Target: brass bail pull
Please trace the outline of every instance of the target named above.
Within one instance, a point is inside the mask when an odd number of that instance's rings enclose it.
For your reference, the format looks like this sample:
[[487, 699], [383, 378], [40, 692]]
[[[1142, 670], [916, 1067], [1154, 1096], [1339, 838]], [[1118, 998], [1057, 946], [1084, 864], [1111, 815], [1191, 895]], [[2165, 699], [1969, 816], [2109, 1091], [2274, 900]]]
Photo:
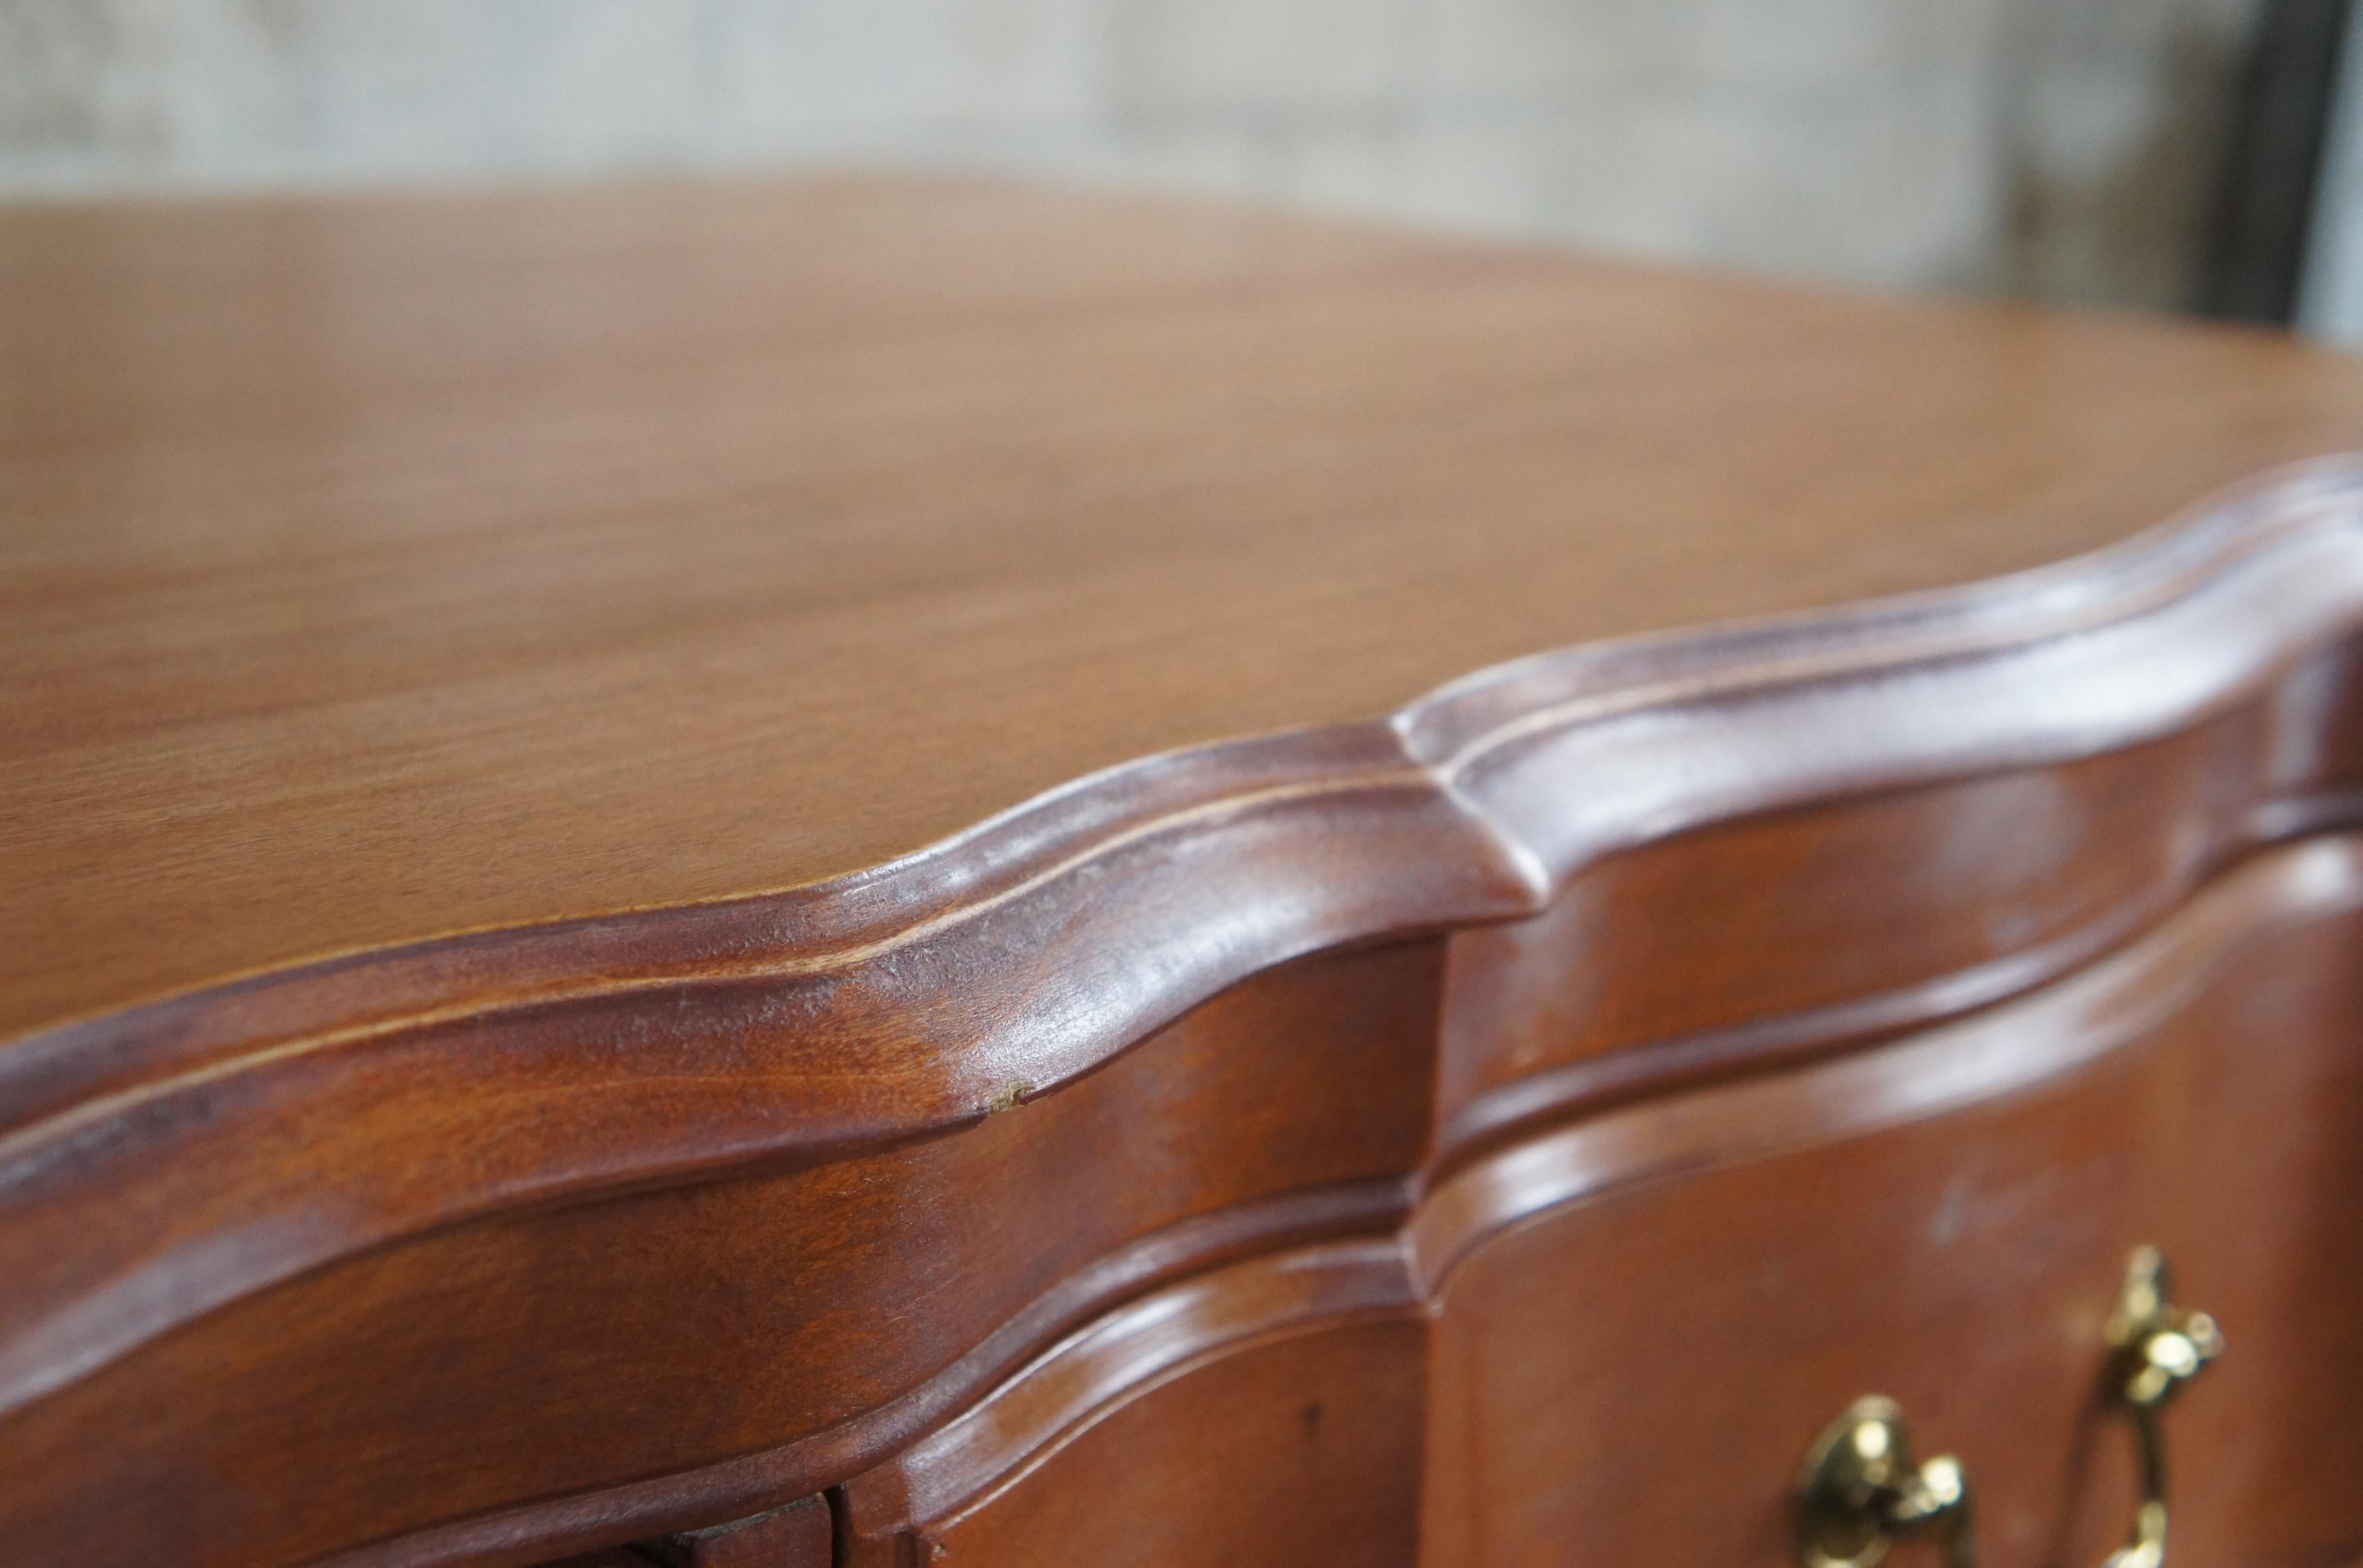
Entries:
[[[1947, 1568], [1972, 1568], [1975, 1558], [1969, 1485], [1958, 1462], [1947, 1454], [1914, 1464], [1911, 1435], [1899, 1406], [1880, 1396], [1859, 1398], [1817, 1437], [1799, 1475], [1795, 1498], [1800, 1559], [1806, 1568], [1872, 1568], [1899, 1542], [1923, 1539], [1941, 1549]], [[2224, 1339], [2211, 1317], [2170, 1304], [2167, 1266], [2156, 1248], [2136, 1248], [2105, 1333], [2111, 1351], [2106, 1385], [2108, 1397], [2133, 1423], [2143, 1493], [2128, 1543], [2107, 1558], [2102, 1568], [2161, 1568], [2169, 1518], [2161, 1408], [2221, 1352]]]
[[1900, 1540], [1925, 1539], [1940, 1547], [1947, 1568], [1973, 1568], [1975, 1556], [1969, 1491], [1965, 1473], [1952, 1455], [1940, 1455], [1915, 1464], [1912, 1438], [1900, 1407], [1882, 1396], [1859, 1397], [1819, 1436], [1808, 1454], [1798, 1482], [1797, 1505], [1800, 1554], [1806, 1568], [1871, 1568]]
[[2209, 1314], [2180, 1309], [2169, 1299], [2169, 1269], [2157, 1248], [2143, 1245], [2132, 1253], [2118, 1301], [2104, 1332], [2112, 1349], [2106, 1387], [2113, 1401], [2124, 1410], [2133, 1423], [2143, 1495], [2127, 1545], [2111, 1555], [2102, 1568], [2158, 1568], [2164, 1561], [2168, 1521], [2166, 1466], [2161, 1411], [2166, 1403], [2223, 1351], [2223, 1335]]

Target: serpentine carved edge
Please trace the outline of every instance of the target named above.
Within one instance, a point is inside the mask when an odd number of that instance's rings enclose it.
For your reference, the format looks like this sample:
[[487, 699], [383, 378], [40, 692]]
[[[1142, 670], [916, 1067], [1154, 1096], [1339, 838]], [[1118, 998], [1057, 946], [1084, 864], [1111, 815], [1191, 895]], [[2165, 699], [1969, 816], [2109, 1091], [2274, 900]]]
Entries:
[[[1528, 1220], [1673, 1173], [1704, 1171], [1910, 1122], [2036, 1087], [2134, 1047], [2201, 997], [2253, 946], [2317, 922], [2363, 911], [2363, 834], [2350, 834], [2294, 844], [2249, 859], [2213, 881], [2161, 924], [2106, 959], [1997, 1007], [1888, 1048], [1636, 1104], [1570, 1124], [1470, 1165], [1401, 1213], [1396, 1230], [1281, 1246], [1129, 1297], [1067, 1331], [992, 1385], [979, 1400], [856, 1476], [845, 1487], [849, 1524], [861, 1539], [938, 1534], [993, 1502], [1107, 1418], [1197, 1368], [1264, 1344], [1353, 1322], [1419, 1319], [1436, 1309], [1458, 1267], [1490, 1239]], [[682, 1474], [451, 1524], [334, 1556], [335, 1568], [422, 1568], [460, 1551], [544, 1550], [624, 1518], [752, 1511], [808, 1483], [815, 1457], [805, 1442]]]
[[865, 1534], [941, 1530], [991, 1502], [1098, 1422], [1191, 1369], [1263, 1342], [1370, 1318], [1420, 1316], [1440, 1301], [1454, 1269], [1489, 1239], [1528, 1220], [1674, 1172], [1707, 1171], [1897, 1125], [2007, 1095], [2074, 1071], [2142, 1040], [2200, 999], [2242, 949], [2294, 928], [2363, 910], [2363, 834], [2308, 840], [2244, 862], [2125, 950], [2008, 1004], [1882, 1050], [1644, 1103], [1575, 1123], [1470, 1165], [1426, 1195], [1399, 1236], [1333, 1242], [1254, 1257], [1133, 1300], [1061, 1339], [968, 1410], [848, 1487], [853, 1520]]
[[[753, 898], [461, 936], [278, 971], [25, 1037], [0, 1049], [0, 1259], [13, 1283], [0, 1317], [0, 1415], [42, 1397], [209, 1309], [343, 1256], [477, 1216], [770, 1159], [828, 1157], [953, 1128], [1066, 1082], [1256, 969], [1341, 943], [1533, 914], [1579, 868], [1617, 847], [1781, 805], [2119, 748], [2190, 724], [2363, 624], [2363, 468], [2329, 462], [2282, 472], [2114, 550], [1989, 584], [1727, 630], [1592, 646], [1504, 665], [1444, 689], [1387, 721], [1240, 741], [1144, 760], [1075, 782], [906, 859], [820, 885]], [[469, 1149], [467, 1161], [420, 1161], [437, 1144]]]

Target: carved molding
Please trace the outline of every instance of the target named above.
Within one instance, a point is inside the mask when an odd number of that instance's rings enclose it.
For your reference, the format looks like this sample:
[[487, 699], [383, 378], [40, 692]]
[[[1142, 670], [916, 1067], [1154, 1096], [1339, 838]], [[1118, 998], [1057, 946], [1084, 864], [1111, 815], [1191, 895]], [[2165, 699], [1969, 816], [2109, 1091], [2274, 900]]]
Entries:
[[[1225, 987], [1281, 960], [1347, 943], [1536, 913], [1580, 869], [1615, 850], [1750, 812], [2106, 752], [2180, 730], [2246, 700], [2363, 624], [2363, 473], [2328, 464], [2277, 475], [2177, 525], [2082, 561], [1969, 589], [1725, 631], [1583, 648], [1506, 665], [1448, 687], [1382, 723], [1241, 741], [1140, 761], [1082, 780], [905, 859], [837, 881], [739, 900], [462, 936], [266, 974], [23, 1038], [0, 1050], [0, 1219], [13, 1285], [0, 1310], [0, 1415], [38, 1399], [226, 1303], [347, 1256], [486, 1214], [715, 1174], [759, 1161], [812, 1161], [948, 1131], [1073, 1079]], [[1485, 1180], [1482, 1162], [1447, 1181], [1414, 1227], [1428, 1278]], [[2335, 818], [2335, 808], [2267, 783], [2251, 812], [2258, 838]], [[422, 1164], [421, 1137], [470, 1157]]]
[[2245, 862], [2137, 942], [2093, 966], [2006, 1004], [1882, 1050], [1649, 1101], [1575, 1123], [1491, 1155], [1458, 1171], [1417, 1203], [1402, 1236], [1311, 1245], [1248, 1260], [1153, 1291], [1070, 1333], [956, 1419], [852, 1485], [853, 1519], [867, 1536], [944, 1529], [1022, 1479], [1090, 1426], [1193, 1367], [1272, 1340], [1370, 1316], [1414, 1314], [1440, 1305], [1456, 1268], [1496, 1235], [1547, 1213], [1655, 1178], [1741, 1162], [1908, 1122], [2034, 1087], [2144, 1040], [2218, 982], [2241, 949], [2286, 930], [2363, 911], [2363, 835], [2351, 834], [2286, 846]]

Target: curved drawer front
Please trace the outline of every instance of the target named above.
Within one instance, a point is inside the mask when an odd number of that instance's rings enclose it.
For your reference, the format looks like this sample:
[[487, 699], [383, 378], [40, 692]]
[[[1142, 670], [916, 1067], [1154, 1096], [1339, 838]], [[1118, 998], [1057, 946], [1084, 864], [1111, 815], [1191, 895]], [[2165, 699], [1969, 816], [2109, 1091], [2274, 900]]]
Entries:
[[2175, 1554], [2182, 1561], [2313, 1564], [2363, 1549], [2363, 1500], [2342, 1482], [2363, 1459], [2363, 1350], [2350, 1333], [2363, 1262], [2348, 1241], [2363, 1183], [2363, 836], [2302, 842], [2251, 858], [2107, 960], [1969, 1020], [1830, 1060], [1580, 1118], [1465, 1165], [1421, 1202], [1403, 1236], [1291, 1249], [1157, 1291], [1066, 1341], [937, 1435], [849, 1487], [854, 1562], [898, 1562], [906, 1548], [971, 1562], [1616, 1564], [1664, 1560], [1781, 1565], [1796, 1561], [1791, 1500], [1800, 1458], [1829, 1416], [1872, 1389], [1900, 1399], [1926, 1440], [1957, 1454], [1977, 1484], [1980, 1560], [1991, 1565], [2101, 1560], [2123, 1537], [2139, 1496], [2131, 1454], [2102, 1402], [2107, 1323], [2133, 1243], [2161, 1243], [2236, 1347], [2173, 1415]]
[[1794, 1562], [1790, 1495], [1800, 1460], [1824, 1422], [1868, 1391], [1900, 1400], [1925, 1445], [1956, 1453], [1975, 1483], [1980, 1561], [1991, 1566], [2099, 1561], [2122, 1541], [2138, 1496], [2129, 1447], [2101, 1403], [2105, 1328], [2129, 1248], [2153, 1241], [2174, 1261], [2183, 1295], [2213, 1310], [2232, 1347], [2170, 1415], [2175, 1562], [2294, 1565], [2348, 1560], [2363, 1549], [2363, 1496], [2348, 1481], [2363, 1463], [2363, 1345], [2353, 1334], [2363, 1259], [2352, 1238], [2363, 1204], [2363, 839], [2290, 846], [2245, 864], [2141, 942], [2090, 971], [1958, 1025], [1818, 1066], [1642, 1107], [1520, 1144], [1449, 1184], [1420, 1221], [1437, 1256], [1423, 1563]]

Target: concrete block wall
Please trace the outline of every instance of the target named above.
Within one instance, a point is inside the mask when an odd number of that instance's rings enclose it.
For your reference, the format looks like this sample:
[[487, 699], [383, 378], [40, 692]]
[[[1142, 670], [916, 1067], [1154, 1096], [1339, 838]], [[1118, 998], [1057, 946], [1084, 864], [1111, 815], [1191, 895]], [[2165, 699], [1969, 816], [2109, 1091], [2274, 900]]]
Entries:
[[1969, 287], [2056, 298], [2171, 306], [2186, 298], [2224, 115], [2257, 0], [0, 0], [0, 196], [589, 178], [600, 174], [881, 160], [1164, 185], [1885, 288]]

